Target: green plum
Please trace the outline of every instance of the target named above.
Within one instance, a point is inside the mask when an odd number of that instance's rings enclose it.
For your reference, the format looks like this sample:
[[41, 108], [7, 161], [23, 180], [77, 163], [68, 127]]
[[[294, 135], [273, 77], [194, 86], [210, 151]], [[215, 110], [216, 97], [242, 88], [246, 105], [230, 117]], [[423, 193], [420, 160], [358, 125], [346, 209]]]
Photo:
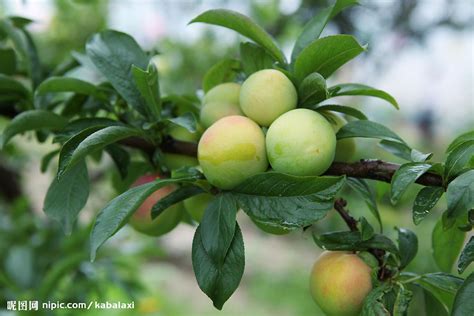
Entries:
[[209, 90], [205, 95], [203, 101], [204, 104], [211, 102], [221, 102], [235, 104], [239, 105], [239, 99], [240, 95], [241, 85], [237, 83], [231, 82], [226, 82], [228, 83], [223, 83], [216, 86]]
[[209, 182], [216, 187], [223, 189], [232, 189], [246, 179], [254, 175], [265, 171], [268, 167], [268, 163], [265, 148], [265, 137], [260, 127], [249, 118], [242, 116], [229, 116], [221, 119], [216, 122], [203, 133], [198, 145], [198, 159], [204, 174]]
[[314, 111], [307, 109], [295, 109], [282, 115], [269, 127], [266, 137], [266, 145], [267, 153], [270, 164], [275, 171], [299, 176], [320, 175], [326, 171], [334, 160], [336, 145], [336, 139], [334, 131], [330, 123], [321, 115]]
[[310, 280], [310, 288], [312, 297], [319, 307], [329, 316], [355, 316], [359, 315], [363, 305], [364, 300], [372, 289], [372, 280], [371, 275], [372, 269], [360, 258], [355, 254], [349, 252], [337, 251], [325, 251], [317, 260], [312, 269]]
[[197, 141], [202, 133], [202, 128], [198, 123], [196, 130], [196, 132], [192, 133], [190, 131], [183, 127], [177, 125], [173, 125], [168, 129], [168, 133], [173, 139], [181, 141], [192, 142], [197, 142]]
[[[142, 204], [132, 216], [129, 221], [129, 224], [136, 230], [142, 233], [152, 236], [160, 236], [166, 234], [177, 226], [180, 221], [185, 208], [182, 203], [178, 203], [168, 208], [156, 218], [152, 221], [151, 214], [151, 209], [158, 201], [172, 192], [177, 188], [173, 184], [159, 189], [150, 195]], [[158, 174], [152, 175], [145, 175], [136, 180], [132, 186], [132, 187], [137, 186], [154, 181], [157, 178], [162, 177]]]
[[[338, 140], [336, 144], [335, 161], [345, 162], [349, 162], [353, 157], [356, 151], [356, 146], [354, 138], [347, 138]], [[333, 127], [336, 134], [341, 127], [348, 123], [348, 122], [338, 115], [329, 112], [325, 112], [324, 114]]]
[[194, 221], [199, 222], [201, 221], [205, 211], [210, 202], [215, 198], [212, 194], [204, 193], [192, 197], [185, 200], [184, 203], [185, 208], [188, 213]]
[[240, 106], [244, 114], [262, 126], [268, 126], [282, 114], [295, 108], [297, 104], [297, 92], [292, 82], [280, 71], [272, 69], [266, 69], [254, 73], [248, 77], [242, 85], [240, 96]]
[[163, 153], [163, 159], [162, 161], [164, 165], [169, 169], [167, 170], [175, 170], [184, 167], [193, 167], [199, 165], [197, 158], [190, 156], [178, 154], [170, 153]]
[[243, 113], [239, 105], [239, 99], [241, 86], [237, 83], [229, 82], [227, 83], [219, 84], [208, 91], [204, 97], [200, 115], [200, 122], [206, 129], [222, 117], [234, 115], [242, 115]]
[[210, 102], [203, 105], [201, 109], [200, 116], [200, 121], [202, 125], [206, 128], [210, 126], [215, 122], [220, 119], [227, 116], [237, 115], [241, 115], [243, 114], [238, 104], [234, 104], [225, 102]]

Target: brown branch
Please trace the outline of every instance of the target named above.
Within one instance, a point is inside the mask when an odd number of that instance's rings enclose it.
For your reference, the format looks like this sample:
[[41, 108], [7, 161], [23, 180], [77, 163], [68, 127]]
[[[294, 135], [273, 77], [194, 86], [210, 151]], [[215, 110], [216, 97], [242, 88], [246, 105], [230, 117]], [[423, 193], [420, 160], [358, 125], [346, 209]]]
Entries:
[[176, 140], [170, 137], [166, 137], [160, 146], [161, 149], [165, 152], [179, 154], [181, 154], [194, 157], [197, 156], [197, 144], [192, 142], [185, 142]]
[[[349, 177], [368, 179], [376, 180], [390, 183], [395, 172], [401, 165], [377, 160], [361, 160], [361, 161], [350, 163], [334, 162], [325, 173], [325, 175], [332, 175], [336, 176], [345, 175]], [[420, 176], [416, 181], [416, 183], [426, 186], [443, 186], [442, 176], [428, 172]]]
[[[339, 176], [344, 175], [356, 178], [376, 180], [390, 183], [395, 172], [401, 165], [393, 163], [378, 160], [361, 160], [353, 163], [337, 162], [333, 162], [329, 169], [323, 175]], [[197, 156], [197, 143], [178, 141], [168, 137], [161, 143], [160, 148], [165, 152], [176, 153], [191, 156]], [[442, 177], [434, 173], [427, 172], [417, 179], [416, 183], [426, 186], [435, 186], [444, 187]], [[130, 138], [120, 142], [127, 146], [142, 149], [148, 153], [153, 152], [156, 148], [151, 144], [140, 138]]]
[[[357, 226], [358, 221], [349, 214], [349, 210], [345, 208], [347, 205], [347, 201], [342, 198], [337, 198], [334, 203], [334, 208], [338, 213], [347, 225], [351, 231], [358, 232], [359, 230]], [[378, 276], [379, 280], [386, 280], [392, 276], [392, 272], [385, 267], [384, 260], [385, 252], [383, 249], [371, 248], [367, 250], [377, 259], [380, 268], [378, 272]]]
[[351, 231], [358, 231], [357, 224], [357, 220], [350, 215], [348, 211], [344, 208], [347, 206], [347, 201], [341, 198], [335, 200], [334, 205], [335, 210], [336, 210], [345, 222]]

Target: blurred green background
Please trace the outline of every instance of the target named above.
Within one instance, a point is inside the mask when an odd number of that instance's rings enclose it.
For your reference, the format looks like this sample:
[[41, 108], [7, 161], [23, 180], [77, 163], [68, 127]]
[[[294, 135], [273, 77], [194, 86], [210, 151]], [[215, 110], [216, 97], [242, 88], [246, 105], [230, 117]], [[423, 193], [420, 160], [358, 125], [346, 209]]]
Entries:
[[[221, 312], [214, 309], [210, 301], [198, 288], [191, 267], [191, 245], [194, 228], [184, 223], [169, 234], [158, 239], [140, 235], [127, 227], [110, 240], [95, 263], [88, 262], [88, 235], [92, 216], [115, 195], [109, 181], [113, 170], [107, 158], [99, 159], [91, 171], [92, 186], [90, 199], [73, 234], [65, 237], [56, 223], [48, 221], [42, 212], [42, 202], [55, 170], [40, 173], [40, 157], [51, 150], [50, 146], [36, 144], [32, 138], [22, 137], [0, 155], [0, 302], [3, 310], [7, 300], [48, 298], [52, 300], [77, 302], [93, 300], [135, 302], [135, 311], [113, 311], [114, 315], [183, 315], [321, 315], [308, 292], [308, 276], [312, 264], [321, 251], [313, 243], [309, 233], [297, 232], [284, 236], [270, 236], [262, 233], [242, 213], [239, 217], [246, 246], [246, 270], [240, 287]], [[341, 14], [327, 27], [323, 35], [342, 32], [356, 35], [362, 43], [369, 43], [368, 52], [347, 65], [333, 77], [333, 83], [361, 82], [383, 89], [394, 95], [402, 108], [398, 112], [382, 101], [351, 97], [341, 98], [342, 103], [359, 106], [372, 119], [386, 124], [419, 150], [434, 152], [434, 160], [442, 160], [444, 148], [454, 136], [474, 127], [474, 4], [467, 0], [452, 1], [374, 0], [360, 1], [362, 5]], [[0, 0], [0, 16], [21, 15], [35, 20], [29, 28], [38, 46], [41, 60], [46, 70], [68, 61], [71, 51], [83, 52], [85, 41], [93, 33], [110, 27], [131, 34], [145, 49], [155, 51], [163, 93], [189, 93], [201, 88], [201, 79], [208, 68], [223, 57], [238, 56], [239, 37], [230, 31], [215, 27], [186, 24], [197, 14], [211, 8], [230, 8], [249, 15], [274, 35], [287, 54], [306, 21], [331, 1], [290, 0], [238, 1], [200, 0], [127, 1], [113, 0]], [[411, 204], [419, 188], [415, 185], [395, 208], [390, 204], [387, 193], [388, 184], [375, 184], [386, 233], [395, 238], [394, 225], [410, 228], [418, 234], [420, 247], [418, 255], [407, 269], [418, 273], [439, 271], [431, 257], [431, 231], [445, 204], [442, 200], [436, 211], [417, 227], [411, 220]], [[392, 161], [398, 160], [379, 149], [375, 142], [358, 140], [358, 158], [379, 158]], [[364, 203], [355, 196], [347, 196], [350, 209], [355, 216], [364, 215], [375, 225]], [[319, 232], [345, 228], [339, 218], [331, 214], [315, 226]], [[410, 315], [424, 315], [423, 299], [417, 291]], [[80, 312], [85, 315], [110, 315], [112, 310]], [[71, 310], [55, 311], [53, 315], [71, 315]], [[0, 117], [0, 130], [8, 121]], [[15, 315], [0, 310], [1, 315]]]

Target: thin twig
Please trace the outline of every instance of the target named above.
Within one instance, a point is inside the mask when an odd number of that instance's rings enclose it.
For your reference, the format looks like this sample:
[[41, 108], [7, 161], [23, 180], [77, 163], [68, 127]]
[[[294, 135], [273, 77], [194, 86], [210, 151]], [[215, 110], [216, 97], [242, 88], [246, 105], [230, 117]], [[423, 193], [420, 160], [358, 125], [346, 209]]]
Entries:
[[347, 225], [351, 231], [358, 231], [357, 224], [357, 220], [350, 215], [348, 211], [344, 208], [347, 206], [347, 201], [341, 198], [339, 198], [335, 200], [334, 205], [335, 210], [338, 212]]

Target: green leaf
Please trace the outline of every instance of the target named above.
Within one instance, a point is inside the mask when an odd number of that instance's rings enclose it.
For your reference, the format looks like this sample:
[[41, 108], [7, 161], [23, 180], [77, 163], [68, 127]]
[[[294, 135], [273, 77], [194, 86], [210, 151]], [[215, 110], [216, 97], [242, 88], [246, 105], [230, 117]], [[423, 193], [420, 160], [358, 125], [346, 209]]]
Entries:
[[58, 286], [59, 281], [64, 277], [71, 273], [75, 272], [79, 269], [81, 264], [82, 264], [86, 261], [87, 257], [83, 252], [79, 252], [75, 253], [72, 253], [57, 260], [54, 265], [52, 265], [50, 269], [48, 269], [42, 277], [41, 283], [37, 289], [38, 299], [47, 300], [54, 291]]
[[192, 259], [193, 269], [199, 286], [204, 293], [212, 300], [214, 305], [217, 309], [221, 310], [224, 304], [230, 297], [237, 288], [243, 275], [245, 263], [244, 245], [241, 231], [237, 223], [235, 226], [235, 232], [226, 255], [224, 261], [221, 265], [217, 265], [208, 254], [205, 249], [202, 240], [201, 227], [197, 227], [194, 237], [192, 247]]
[[384, 296], [392, 290], [393, 286], [389, 283], [382, 283], [382, 285], [373, 289], [367, 296], [364, 301], [361, 313], [361, 316], [389, 316], [391, 315], [387, 308], [384, 304]]
[[467, 132], [455, 138], [448, 147], [446, 151], [447, 155], [448, 154], [461, 144], [469, 141], [473, 141], [474, 139], [474, 130]]
[[399, 286], [398, 289], [394, 306], [393, 312], [393, 316], [403, 316], [407, 315], [410, 303], [412, 299], [413, 295], [413, 293], [403, 286]]
[[151, 214], [152, 219], [154, 219], [163, 213], [165, 210], [173, 205], [193, 196], [206, 192], [202, 188], [192, 185], [185, 185], [187, 186], [182, 186], [162, 198], [152, 207]]
[[197, 127], [197, 120], [196, 116], [192, 113], [191, 112], [187, 112], [180, 116], [167, 119], [170, 122], [174, 124], [182, 127], [186, 129], [191, 133], [196, 133]]
[[67, 169], [73, 155], [78, 146], [89, 136], [99, 130], [106, 126], [92, 126], [81, 131], [66, 141], [61, 148], [59, 156], [58, 167], [58, 175], [63, 174]]
[[133, 38], [127, 34], [111, 30], [107, 30], [96, 34], [86, 43], [86, 51], [88, 56], [100, 72], [109, 80], [111, 84], [126, 101], [141, 114], [146, 116], [147, 112], [147, 106], [134, 80], [132, 73], [132, 64], [145, 70], [149, 62], [149, 58], [142, 50]]
[[348, 7], [358, 4], [358, 0], [337, 0], [334, 4], [322, 10], [311, 19], [305, 26], [303, 30], [297, 39], [293, 48], [291, 59], [292, 65], [302, 50], [315, 40], [318, 39], [324, 28], [329, 21], [341, 11]]
[[441, 302], [446, 310], [447, 311], [451, 310], [456, 292], [457, 292], [463, 281], [463, 279], [453, 276], [449, 274], [439, 272], [435, 273], [426, 274], [422, 275], [420, 279], [414, 282], [421, 286], [425, 290], [429, 292], [440, 302]]
[[29, 97], [30, 93], [28, 89], [19, 81], [9, 76], [2, 74], [0, 74], [0, 93], [3, 95], [9, 94], [18, 98], [25, 98]]
[[153, 62], [150, 62], [146, 71], [141, 69], [133, 64], [132, 67], [132, 72], [136, 85], [142, 96], [145, 99], [147, 112], [157, 121], [161, 116], [161, 104], [159, 83], [158, 74], [156, 67]]
[[441, 187], [423, 187], [418, 193], [415, 199], [413, 207], [413, 222], [417, 225], [429, 214], [432, 209], [437, 203], [443, 194], [445, 190]]
[[8, 19], [0, 19], [0, 32], [3, 31], [11, 40], [17, 51], [26, 65], [26, 68], [31, 79], [33, 84], [33, 88], [37, 86], [41, 80], [42, 74], [37, 52], [36, 47], [29, 33], [24, 29], [15, 24], [15, 20], [7, 18]]
[[381, 233], [383, 230], [382, 223], [379, 211], [377, 205], [375, 196], [375, 192], [373, 190], [369, 185], [366, 180], [362, 179], [354, 178], [348, 178], [346, 184], [353, 190], [361, 196], [364, 200], [369, 209], [373, 215], [377, 220]]
[[98, 248], [121, 228], [126, 224], [128, 220], [132, 215], [145, 200], [147, 197], [157, 190], [167, 185], [183, 181], [183, 179], [157, 179], [154, 181], [138, 186], [132, 188], [111, 200], [98, 214], [91, 233], [91, 261], [95, 260], [96, 255]]
[[399, 169], [394, 172], [391, 183], [391, 204], [397, 204], [401, 197], [405, 192], [411, 184], [415, 183], [415, 181], [429, 169], [431, 168], [431, 164], [412, 162], [414, 163], [408, 163], [401, 165]]
[[122, 179], [125, 179], [127, 175], [130, 162], [130, 155], [126, 150], [119, 146], [115, 144], [108, 145], [105, 149], [112, 159], [118, 170]]
[[69, 122], [61, 131], [57, 132], [53, 140], [55, 142], [63, 143], [65, 142], [75, 135], [84, 130], [91, 127], [121, 126], [125, 126], [122, 122], [106, 118], [98, 117], [94, 117], [92, 118], [80, 118]]
[[474, 315], [474, 299], [473, 301], [474, 293], [474, 273], [471, 273], [466, 279], [458, 291], [456, 295], [452, 311], [452, 316], [459, 316]]
[[67, 92], [72, 92], [85, 95], [90, 95], [102, 100], [106, 99], [104, 92], [94, 85], [90, 83], [76, 78], [64, 77], [50, 77], [41, 83], [38, 87], [36, 91], [37, 94], [40, 95], [48, 93]]
[[7, 75], [12, 75], [15, 73], [16, 69], [16, 65], [17, 63], [15, 51], [11, 48], [0, 48], [0, 73]]
[[462, 143], [457, 146], [448, 154], [445, 165], [445, 178], [448, 180], [461, 173], [465, 167], [474, 167], [469, 165], [474, 163], [474, 140], [471, 141], [467, 141]]
[[396, 141], [387, 140], [383, 140], [378, 144], [381, 148], [397, 157], [401, 158], [408, 161], [411, 161], [411, 154], [412, 150], [407, 144]]
[[316, 72], [320, 74], [325, 78], [329, 77], [333, 73], [339, 68], [365, 50], [365, 47], [361, 46], [353, 36], [349, 35], [334, 35], [318, 39], [302, 50], [294, 64], [294, 72], [296, 77], [301, 80], [311, 73]]
[[366, 85], [353, 83], [347, 83], [345, 84], [339, 84], [329, 88], [330, 95], [331, 97], [346, 96], [369, 96], [379, 98], [384, 100], [388, 102], [396, 108], [399, 109], [399, 106], [395, 98], [386, 92]]
[[42, 160], [41, 158], [41, 163], [40, 170], [42, 173], [46, 172], [47, 169], [52, 159], [58, 154], [59, 154], [60, 150], [54, 150], [43, 156]]
[[27, 26], [36, 21], [33, 20], [25, 17], [19, 16], [9, 16], [8, 18], [14, 26], [18, 28], [23, 29]]
[[328, 98], [329, 95], [326, 84], [326, 81], [323, 76], [316, 72], [314, 72], [305, 77], [299, 86], [298, 91], [298, 95], [299, 103], [301, 107], [307, 107], [311, 105], [317, 104], [322, 101]]
[[255, 44], [249, 42], [245, 42], [240, 44], [240, 55], [241, 59], [242, 67], [247, 77], [253, 73], [263, 69], [268, 69], [272, 68], [275, 61], [263, 48]]
[[224, 194], [219, 195], [214, 199], [212, 201], [206, 209], [200, 224], [201, 239], [203, 247], [211, 260], [219, 266], [223, 263], [234, 236], [236, 221], [237, 205], [235, 200], [231, 194]]
[[317, 110], [319, 112], [332, 111], [342, 113], [356, 118], [360, 120], [367, 120], [367, 118], [364, 113], [354, 108], [349, 106], [337, 105], [321, 105], [323, 106], [318, 106], [313, 109]]
[[134, 136], [139, 136], [141, 132], [134, 128], [123, 126], [110, 126], [99, 130], [91, 134], [84, 139], [77, 147], [72, 153], [68, 162], [58, 173], [59, 177], [68, 169], [78, 162], [84, 159], [88, 155], [100, 150], [109, 145], [123, 139]]
[[67, 123], [67, 119], [64, 118], [52, 112], [47, 111], [43, 110], [29, 110], [31, 111], [26, 111], [16, 116], [4, 130], [2, 136], [0, 143], [0, 148], [2, 148], [8, 143], [10, 139], [16, 135], [27, 131], [36, 130], [40, 130], [44, 129], [49, 130], [58, 130], [63, 128]]
[[284, 65], [286, 62], [285, 57], [272, 38], [266, 31], [245, 15], [239, 13], [234, 11], [223, 9], [216, 9], [207, 11], [194, 18], [190, 23], [200, 22], [210, 24], [217, 25], [231, 29], [254, 41], [265, 49], [278, 61]]
[[320, 236], [313, 235], [313, 239], [317, 245], [326, 250], [334, 250], [339, 251], [343, 250], [352, 251], [361, 251], [368, 250], [371, 248], [382, 249], [392, 253], [398, 255], [398, 250], [394, 243], [386, 236], [379, 234], [374, 234], [373, 237], [367, 240], [363, 240], [361, 232], [357, 231], [342, 231], [338, 232], [333, 232], [321, 234]]
[[415, 149], [410, 148], [407, 144], [393, 141], [386, 140], [382, 140], [378, 145], [388, 152], [398, 157], [409, 161], [418, 162], [424, 162], [432, 157], [433, 153], [423, 153]]
[[362, 241], [366, 241], [370, 239], [374, 236], [374, 230], [373, 228], [370, 224], [365, 218], [366, 217], [362, 217], [359, 219], [361, 236]]
[[433, 153], [423, 153], [415, 149], [412, 149], [410, 155], [411, 161], [416, 162], [424, 162], [430, 159], [433, 155]]
[[273, 172], [267, 172], [251, 177], [232, 190], [232, 194], [236, 199], [239, 206], [253, 219], [268, 225], [282, 228], [291, 229], [307, 226], [324, 217], [328, 211], [332, 209], [334, 198], [344, 182], [344, 177], [326, 177], [308, 176], [304, 177], [294, 176]]
[[224, 59], [212, 66], [206, 73], [203, 78], [203, 88], [204, 92], [208, 91], [219, 84], [226, 82], [233, 82], [241, 68], [240, 61], [233, 59]]
[[371, 138], [375, 138], [385, 140], [396, 142], [402, 144], [406, 144], [399, 136], [383, 125], [372, 121], [366, 120], [355, 120], [357, 121], [352, 121], [341, 127], [337, 133], [337, 139], [341, 139], [353, 137]]
[[452, 268], [458, 257], [463, 245], [465, 237], [465, 233], [460, 230], [455, 226], [445, 230], [443, 227], [442, 218], [437, 223], [433, 231], [432, 236], [433, 258], [434, 256], [435, 261], [440, 269], [445, 272], [451, 272]]
[[458, 263], [458, 271], [460, 274], [464, 272], [467, 267], [474, 261], [474, 236], [471, 236], [470, 240], [467, 243], [461, 253]]
[[426, 315], [435, 316], [449, 316], [449, 314], [442, 302], [438, 301], [438, 299], [432, 295], [429, 291], [423, 290], [425, 311]]
[[447, 205], [448, 203], [447, 218], [450, 219], [454, 219], [468, 212], [469, 210], [474, 208], [474, 169], [464, 173], [449, 183], [447, 190]]
[[43, 210], [49, 217], [60, 222], [63, 227], [64, 232], [68, 235], [71, 234], [73, 225], [79, 213], [86, 204], [89, 194], [89, 179], [86, 164], [83, 162], [77, 164], [72, 168], [68, 170], [61, 179], [54, 178], [47, 192], [44, 203]]
[[396, 228], [398, 235], [398, 246], [400, 253], [400, 269], [404, 269], [415, 257], [418, 251], [418, 239], [415, 233], [407, 229], [403, 228]]

